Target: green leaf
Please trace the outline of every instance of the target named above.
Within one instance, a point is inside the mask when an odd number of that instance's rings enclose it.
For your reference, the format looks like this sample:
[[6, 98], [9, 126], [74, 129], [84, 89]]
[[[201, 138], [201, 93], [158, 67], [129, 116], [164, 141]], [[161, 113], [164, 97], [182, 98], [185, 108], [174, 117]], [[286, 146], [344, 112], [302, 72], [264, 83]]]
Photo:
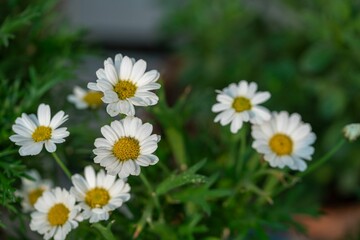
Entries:
[[204, 159], [179, 175], [172, 175], [161, 183], [159, 185], [156, 190], [156, 194], [160, 195], [164, 194], [175, 188], [177, 188], [186, 184], [191, 183], [195, 184], [204, 183], [208, 180], [207, 179], [206, 177], [201, 175], [195, 174], [201, 167], [203, 167], [206, 162], [206, 160]]
[[96, 223], [92, 224], [92, 227], [96, 228], [106, 240], [114, 240], [116, 239], [113, 234], [111, 230], [111, 227], [115, 221], [111, 221], [106, 227], [100, 224], [101, 223]]

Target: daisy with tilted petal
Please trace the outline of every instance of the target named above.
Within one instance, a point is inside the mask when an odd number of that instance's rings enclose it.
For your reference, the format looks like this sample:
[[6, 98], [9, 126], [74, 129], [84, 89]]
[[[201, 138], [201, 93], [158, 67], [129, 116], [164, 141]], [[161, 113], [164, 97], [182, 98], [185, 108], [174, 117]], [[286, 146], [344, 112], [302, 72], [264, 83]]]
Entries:
[[260, 123], [269, 120], [271, 115], [269, 111], [265, 108], [258, 105], [266, 101], [270, 98], [270, 92], [257, 92], [257, 84], [253, 82], [248, 83], [247, 81], [243, 80], [237, 84], [233, 83], [228, 86], [221, 91], [218, 91], [217, 100], [219, 102], [212, 106], [212, 112], [219, 113], [215, 118], [214, 122], [219, 122], [223, 127], [231, 122], [230, 129], [232, 133], [236, 133], [243, 126], [243, 122]]
[[31, 214], [30, 229], [39, 233], [43, 235], [44, 239], [49, 239], [53, 237], [56, 240], [61, 240], [65, 239], [68, 233], [73, 229], [77, 228], [78, 222], [82, 220], [79, 214], [80, 208], [76, 203], [75, 197], [66, 190], [58, 187], [52, 190], [44, 192], [42, 196], [38, 200], [35, 205], [36, 211]]
[[18, 153], [22, 156], [32, 155], [36, 155], [40, 153], [44, 145], [48, 152], [56, 152], [56, 144], [65, 142], [65, 137], [69, 136], [69, 132], [68, 132], [66, 127], [57, 128], [62, 124], [68, 119], [68, 115], [65, 115], [64, 111], [59, 111], [52, 119], [49, 105], [44, 104], [40, 104], [37, 111], [37, 117], [33, 114], [28, 115], [23, 112], [22, 116], [17, 118], [14, 125], [12, 127], [13, 131], [17, 134], [10, 136], [10, 140], [16, 143], [16, 145], [21, 146]]
[[260, 153], [264, 155], [264, 159], [269, 162], [270, 166], [275, 167], [283, 168], [287, 166], [294, 170], [304, 171], [307, 167], [305, 160], [311, 161], [314, 149], [311, 145], [316, 141], [316, 135], [311, 131], [311, 127], [309, 124], [301, 122], [301, 116], [296, 113], [289, 115], [289, 113], [283, 111], [279, 113], [273, 113], [271, 120], [259, 125], [252, 125], [252, 136], [254, 139], [252, 146]]
[[23, 208], [24, 212], [29, 212], [34, 210], [34, 206], [37, 201], [42, 195], [44, 191], [46, 191], [50, 190], [52, 186], [52, 182], [49, 180], [42, 180], [39, 174], [36, 170], [31, 170], [25, 173], [29, 176], [34, 179], [33, 180], [26, 178], [21, 178], [22, 183], [20, 191], [16, 191], [16, 195], [22, 198], [21, 204]]
[[156, 164], [159, 159], [152, 153], [157, 149], [157, 145], [160, 140], [160, 136], [152, 133], [153, 128], [151, 124], [147, 123], [142, 124], [142, 121], [136, 117], [127, 117], [119, 121], [113, 121], [110, 125], [106, 125], [101, 128], [101, 133], [106, 138], [97, 138], [94, 144], [96, 148], [92, 151], [97, 155], [94, 159], [94, 163], [98, 163], [106, 169], [108, 174], [113, 175], [118, 174], [119, 178], [124, 178], [130, 175], [140, 175], [140, 166], [147, 166]]
[[88, 91], [81, 88], [77, 86], [75, 86], [72, 94], [67, 97], [68, 101], [74, 104], [75, 104], [76, 108], [81, 109], [91, 108], [94, 109], [99, 108], [102, 104], [103, 103], [101, 99], [103, 97], [103, 93], [98, 91]]
[[96, 83], [89, 83], [88, 88], [96, 91], [100, 91], [104, 93], [103, 101], [108, 104], [107, 109], [108, 114], [113, 117], [119, 114], [124, 114], [130, 116], [135, 116], [135, 110], [134, 106], [149, 106], [157, 104], [159, 98], [150, 90], [155, 90], [160, 88], [160, 84], [156, 83], [160, 75], [158, 71], [154, 70], [146, 72], [146, 62], [141, 59], [137, 61], [126, 56], [123, 57], [121, 54], [117, 54], [114, 61], [110, 58], [104, 61], [104, 68], [100, 68], [96, 73], [98, 78]]
[[102, 168], [96, 175], [94, 169], [90, 166], [85, 167], [85, 178], [78, 174], [72, 175], [72, 182], [74, 186], [70, 191], [76, 198], [83, 211], [81, 214], [84, 219], [88, 219], [91, 224], [103, 220], [107, 220], [109, 217], [109, 212], [114, 210], [122, 206], [122, 204], [130, 199], [130, 186], [121, 179], [116, 179], [116, 176], [106, 174]]

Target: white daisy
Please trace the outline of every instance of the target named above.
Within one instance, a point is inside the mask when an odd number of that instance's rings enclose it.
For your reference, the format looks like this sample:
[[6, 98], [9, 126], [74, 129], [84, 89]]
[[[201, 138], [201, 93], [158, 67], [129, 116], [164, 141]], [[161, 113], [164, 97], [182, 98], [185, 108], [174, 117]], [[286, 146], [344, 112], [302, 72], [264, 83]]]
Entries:
[[96, 175], [94, 169], [90, 166], [85, 167], [85, 178], [78, 174], [72, 175], [72, 182], [74, 186], [70, 191], [80, 203], [79, 204], [83, 210], [82, 215], [83, 219], [88, 219], [91, 224], [103, 220], [107, 220], [109, 217], [109, 212], [114, 210], [130, 199], [130, 186], [121, 179], [116, 180], [116, 176], [105, 174], [104, 170], [100, 170]]
[[221, 91], [218, 91], [217, 100], [219, 102], [212, 106], [212, 111], [216, 113], [220, 112], [215, 118], [214, 122], [219, 122], [223, 127], [231, 122], [230, 129], [232, 133], [236, 133], [243, 126], [243, 122], [260, 123], [269, 120], [271, 116], [270, 112], [265, 108], [258, 105], [264, 102], [270, 98], [270, 92], [257, 92], [257, 84], [253, 82], [248, 83], [247, 81], [243, 80], [237, 84], [233, 83], [228, 86]]
[[66, 127], [57, 128], [68, 119], [68, 115], [65, 115], [63, 111], [59, 111], [52, 119], [49, 105], [44, 104], [40, 104], [37, 111], [37, 117], [34, 114], [28, 115], [23, 112], [22, 116], [17, 118], [14, 125], [12, 127], [13, 131], [17, 134], [10, 136], [10, 140], [16, 143], [16, 145], [21, 146], [18, 153], [22, 156], [32, 155], [36, 155], [40, 153], [43, 148], [44, 144], [47, 151], [50, 152], [56, 152], [56, 144], [65, 142], [65, 137], [69, 136], [69, 132], [68, 132]]
[[94, 109], [98, 108], [102, 105], [102, 101], [101, 98], [103, 97], [103, 93], [98, 91], [87, 91], [77, 86], [75, 86], [73, 90], [73, 94], [72, 94], [67, 97], [68, 101], [74, 104], [75, 104], [76, 108], [81, 109], [91, 108]]
[[97, 138], [94, 144], [96, 148], [92, 151], [97, 155], [94, 159], [94, 163], [100, 163], [100, 165], [106, 168], [108, 174], [113, 175], [118, 174], [120, 178], [124, 178], [130, 175], [140, 175], [140, 166], [147, 166], [156, 164], [159, 160], [158, 157], [152, 154], [157, 148], [157, 144], [160, 140], [160, 136], [155, 134], [151, 134], [153, 129], [152, 125], [148, 123], [142, 124], [142, 121], [136, 117], [127, 117], [119, 121], [113, 121], [110, 125], [106, 125], [101, 128], [101, 133], [106, 138]]
[[78, 221], [82, 220], [79, 216], [80, 207], [75, 204], [76, 200], [74, 196], [70, 194], [67, 190], [58, 187], [52, 190], [44, 192], [42, 196], [38, 200], [35, 206], [36, 211], [31, 214], [30, 229], [39, 233], [43, 235], [44, 239], [49, 239], [53, 237], [56, 240], [60, 240], [65, 239], [67, 234], [78, 226]]
[[360, 123], [352, 123], [354, 124], [349, 124], [344, 127], [343, 130], [344, 136], [350, 141], [355, 141], [360, 135]]
[[49, 180], [42, 180], [39, 174], [36, 170], [31, 170], [27, 172], [26, 173], [26, 174], [34, 179], [35, 180], [31, 180], [26, 178], [21, 178], [22, 183], [21, 188], [21, 190], [16, 192], [16, 195], [22, 198], [21, 204], [23, 208], [24, 212], [29, 212], [34, 210], [34, 206], [37, 201], [39, 197], [41, 197], [44, 191], [46, 191], [50, 190], [52, 186], [52, 182]]
[[107, 109], [108, 114], [113, 117], [121, 113], [130, 116], [135, 116], [135, 110], [134, 106], [147, 106], [154, 105], [158, 102], [158, 98], [151, 90], [160, 89], [160, 84], [156, 83], [160, 75], [156, 70], [145, 72], [146, 68], [146, 63], [143, 59], [136, 61], [126, 56], [123, 57], [121, 54], [116, 54], [114, 63], [111, 57], [104, 61], [104, 69], [100, 68], [96, 73], [98, 78], [96, 83], [89, 83], [87, 88], [97, 91], [102, 91], [104, 94], [103, 101], [108, 104]]
[[311, 125], [301, 122], [301, 116], [295, 113], [290, 115], [285, 111], [278, 113], [273, 113], [271, 120], [260, 125], [252, 125], [252, 137], [255, 139], [252, 145], [259, 153], [264, 154], [264, 159], [269, 162], [272, 167], [277, 167], [282, 168], [287, 166], [294, 170], [304, 171], [307, 167], [305, 160], [311, 161], [314, 149], [311, 145], [315, 142], [316, 138], [315, 134], [311, 130]]

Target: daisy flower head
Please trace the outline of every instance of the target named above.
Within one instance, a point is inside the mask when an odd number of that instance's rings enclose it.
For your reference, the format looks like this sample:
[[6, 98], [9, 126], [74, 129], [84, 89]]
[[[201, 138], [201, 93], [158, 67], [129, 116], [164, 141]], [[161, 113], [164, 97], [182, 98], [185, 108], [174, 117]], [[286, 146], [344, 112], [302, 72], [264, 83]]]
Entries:
[[67, 97], [68, 101], [72, 103], [79, 109], [84, 109], [88, 108], [95, 109], [99, 108], [102, 104], [103, 103], [101, 99], [103, 97], [103, 93], [98, 91], [88, 91], [81, 88], [82, 87], [75, 86], [73, 90], [73, 94], [72, 94]]
[[266, 101], [270, 98], [270, 92], [257, 92], [257, 84], [253, 82], [248, 83], [247, 81], [243, 80], [237, 84], [233, 83], [228, 86], [221, 91], [216, 91], [218, 92], [217, 99], [218, 103], [214, 104], [212, 108], [212, 111], [219, 114], [215, 117], [214, 122], [219, 122], [223, 126], [227, 125], [231, 123], [230, 127], [231, 133], [237, 133], [242, 126], [244, 122], [250, 122], [256, 124], [261, 123], [270, 119], [271, 115], [269, 111], [265, 108], [258, 105]]
[[287, 166], [294, 170], [304, 171], [307, 167], [305, 160], [311, 161], [314, 149], [311, 145], [316, 141], [316, 136], [312, 131], [310, 125], [302, 122], [300, 115], [296, 113], [289, 115], [289, 113], [283, 111], [279, 113], [273, 113], [270, 120], [260, 125], [256, 124], [252, 126], [252, 136], [254, 139], [252, 146], [258, 152], [264, 155], [264, 159], [273, 167], [283, 168]]
[[140, 175], [140, 165], [142, 167], [156, 164], [160, 160], [152, 153], [157, 149], [160, 136], [152, 133], [153, 127], [150, 123], [142, 123], [141, 119], [134, 117], [127, 117], [119, 121], [115, 119], [110, 125], [106, 125], [101, 128], [101, 132], [104, 138], [97, 138], [94, 144], [96, 148], [93, 151], [95, 154], [94, 162], [99, 164], [105, 168], [108, 174], [113, 175], [117, 174], [121, 178], [125, 178], [131, 175]]
[[36, 231], [40, 234], [44, 235], [44, 239], [49, 239], [53, 237], [56, 240], [61, 240], [65, 239], [67, 234], [73, 229], [77, 228], [78, 222], [82, 220], [79, 215], [80, 207], [76, 205], [76, 201], [75, 197], [66, 190], [58, 187], [57, 188], [44, 192], [42, 196], [38, 200], [35, 205], [36, 211], [31, 214], [30, 230]]
[[37, 111], [37, 116], [33, 114], [28, 115], [24, 113], [16, 119], [15, 123], [12, 127], [13, 131], [17, 134], [10, 136], [10, 140], [16, 143], [16, 145], [21, 146], [18, 153], [22, 156], [32, 155], [36, 155], [40, 153], [44, 145], [48, 152], [56, 152], [56, 144], [65, 142], [65, 137], [69, 136], [69, 132], [68, 132], [66, 127], [57, 128], [66, 121], [67, 121], [68, 117], [63, 111], [59, 111], [52, 119], [49, 105], [44, 104], [40, 104]]
[[141, 59], [137, 61], [126, 56], [123, 57], [121, 54], [116, 54], [114, 61], [110, 58], [104, 61], [104, 68], [100, 68], [96, 73], [97, 77], [96, 83], [89, 83], [88, 88], [95, 91], [100, 91], [104, 93], [103, 101], [108, 104], [107, 109], [108, 114], [113, 117], [119, 114], [124, 114], [128, 116], [135, 116], [135, 110], [134, 106], [149, 106], [157, 104], [159, 97], [150, 90], [155, 90], [160, 88], [160, 84], [156, 83], [160, 75], [158, 71], [152, 70], [145, 73], [147, 65], [145, 61]]
[[38, 199], [42, 196], [43, 192], [50, 190], [52, 186], [52, 182], [49, 180], [42, 180], [39, 174], [36, 170], [31, 170], [26, 173], [26, 174], [32, 178], [33, 178], [33, 180], [26, 178], [21, 178], [22, 183], [21, 188], [21, 190], [16, 192], [16, 195], [22, 198], [21, 204], [24, 212], [29, 212], [34, 210], [34, 206]]
[[109, 212], [114, 210], [130, 199], [130, 186], [121, 179], [116, 179], [116, 176], [105, 174], [104, 170], [102, 169], [96, 174], [94, 170], [90, 165], [85, 168], [85, 178], [78, 174], [72, 175], [72, 182], [74, 186], [70, 190], [79, 202], [80, 207], [84, 210], [81, 214], [84, 219], [88, 219], [91, 224], [103, 220], [107, 220], [109, 217]]

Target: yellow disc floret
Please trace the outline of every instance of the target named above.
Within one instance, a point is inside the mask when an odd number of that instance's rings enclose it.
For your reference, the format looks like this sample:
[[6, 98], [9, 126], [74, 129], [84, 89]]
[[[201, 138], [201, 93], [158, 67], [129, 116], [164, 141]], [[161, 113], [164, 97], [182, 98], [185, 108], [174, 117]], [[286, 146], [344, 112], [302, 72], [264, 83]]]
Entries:
[[126, 161], [131, 159], [136, 160], [140, 154], [140, 148], [139, 141], [131, 137], [122, 137], [124, 138], [120, 138], [114, 145], [113, 148], [113, 152], [116, 157], [121, 161]]
[[100, 92], [90, 91], [85, 95], [84, 95], [83, 99], [89, 106], [93, 108], [97, 108], [102, 104], [102, 100], [101, 99], [103, 96], [104, 95]]
[[270, 147], [273, 152], [280, 156], [286, 155], [290, 155], [292, 153], [293, 149], [293, 143], [292, 139], [288, 136], [284, 134], [279, 133], [277, 134], [276, 134], [270, 139], [269, 144]]
[[39, 197], [41, 197], [44, 191], [44, 189], [40, 188], [36, 188], [38, 189], [35, 189], [29, 192], [28, 195], [29, 202], [31, 206], [34, 206]]
[[109, 193], [106, 189], [97, 187], [90, 190], [86, 193], [85, 200], [86, 204], [92, 208], [100, 208], [105, 205], [108, 204], [110, 197]]
[[251, 109], [252, 107], [251, 103], [249, 99], [244, 97], [236, 97], [233, 102], [232, 105], [233, 109], [237, 112], [241, 112], [246, 111]]
[[133, 83], [131, 81], [125, 80], [121, 80], [114, 86], [114, 90], [117, 94], [120, 100], [124, 100], [130, 98], [134, 96], [137, 89], [137, 86]]
[[57, 203], [49, 210], [48, 215], [48, 220], [51, 226], [61, 226], [65, 224], [68, 219], [69, 214], [70, 212], [68, 208], [62, 203]]
[[51, 137], [52, 132], [52, 128], [45, 126], [38, 126], [35, 130], [32, 135], [32, 137], [35, 142], [39, 142], [49, 140]]

